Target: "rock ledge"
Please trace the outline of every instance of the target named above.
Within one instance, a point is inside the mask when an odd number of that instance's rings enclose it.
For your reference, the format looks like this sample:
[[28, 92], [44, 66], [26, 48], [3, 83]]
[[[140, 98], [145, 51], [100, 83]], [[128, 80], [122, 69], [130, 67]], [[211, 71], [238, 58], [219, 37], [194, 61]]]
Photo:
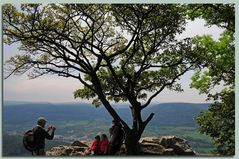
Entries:
[[[175, 136], [163, 136], [161, 137], [147, 137], [141, 138], [139, 142], [142, 156], [143, 155], [181, 155], [185, 156], [192, 155], [196, 155], [196, 152], [192, 150], [191, 146], [188, 143], [185, 139], [182, 139]], [[46, 154], [48, 156], [80, 156], [84, 154], [83, 152], [87, 150], [90, 144], [89, 142], [85, 141], [75, 141], [70, 145], [72, 146], [65, 146], [61, 145], [56, 147], [51, 148], [48, 152], [47, 150]], [[118, 155], [125, 155], [125, 150], [123, 145]]]

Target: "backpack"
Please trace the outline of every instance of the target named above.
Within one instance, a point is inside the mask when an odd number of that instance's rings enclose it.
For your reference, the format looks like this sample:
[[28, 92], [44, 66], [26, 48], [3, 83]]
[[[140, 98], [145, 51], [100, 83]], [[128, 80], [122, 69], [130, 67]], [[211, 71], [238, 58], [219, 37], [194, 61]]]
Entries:
[[32, 152], [36, 150], [37, 149], [37, 145], [35, 141], [34, 134], [34, 129], [30, 130], [29, 130], [24, 133], [23, 138], [23, 144], [24, 146], [27, 150]]

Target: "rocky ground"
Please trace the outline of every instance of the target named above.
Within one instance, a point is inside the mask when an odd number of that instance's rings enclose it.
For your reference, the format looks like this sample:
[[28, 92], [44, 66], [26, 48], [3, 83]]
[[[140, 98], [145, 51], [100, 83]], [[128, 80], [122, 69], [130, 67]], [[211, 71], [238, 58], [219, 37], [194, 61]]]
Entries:
[[[196, 155], [196, 152], [192, 150], [191, 146], [188, 143], [185, 139], [182, 139], [175, 136], [164, 136], [160, 137], [147, 137], [141, 138], [140, 142], [139, 140], [141, 152], [142, 155], [178, 155], [183, 156], [192, 155]], [[66, 146], [60, 145], [61, 146], [51, 148], [50, 150], [46, 152], [47, 156], [73, 156], [90, 155], [90, 153], [88, 149], [91, 143], [87, 141], [74, 141], [70, 146]], [[125, 155], [124, 146], [125, 145], [122, 145], [121, 150], [117, 155], [121, 155], [121, 156]]]

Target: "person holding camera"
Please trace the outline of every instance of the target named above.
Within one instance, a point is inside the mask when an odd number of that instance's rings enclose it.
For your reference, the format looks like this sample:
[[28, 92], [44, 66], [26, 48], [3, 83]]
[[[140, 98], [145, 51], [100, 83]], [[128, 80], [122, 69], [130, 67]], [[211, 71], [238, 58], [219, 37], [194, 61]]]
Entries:
[[54, 133], [56, 129], [54, 126], [50, 125], [46, 131], [44, 128], [45, 127], [47, 120], [43, 117], [39, 117], [37, 121], [37, 126], [33, 129], [34, 135], [34, 139], [36, 143], [37, 147], [38, 148], [34, 151], [33, 152], [33, 156], [45, 156], [45, 139], [52, 140], [54, 137]]

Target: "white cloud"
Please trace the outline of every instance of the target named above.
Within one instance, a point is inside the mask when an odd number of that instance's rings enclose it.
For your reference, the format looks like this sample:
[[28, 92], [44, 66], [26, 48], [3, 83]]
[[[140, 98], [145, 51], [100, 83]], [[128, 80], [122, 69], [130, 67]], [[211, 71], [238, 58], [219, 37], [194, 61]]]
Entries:
[[43, 101], [60, 102], [64, 102], [73, 101], [74, 99], [73, 92], [77, 89], [82, 87], [82, 85], [78, 80], [70, 78], [66, 78], [54, 76], [48, 76], [37, 78], [38, 79], [28, 80], [25, 75], [21, 77], [17, 76], [18, 77], [12, 77], [6, 80], [4, 80], [4, 99], [7, 100], [18, 100], [39, 101]]

